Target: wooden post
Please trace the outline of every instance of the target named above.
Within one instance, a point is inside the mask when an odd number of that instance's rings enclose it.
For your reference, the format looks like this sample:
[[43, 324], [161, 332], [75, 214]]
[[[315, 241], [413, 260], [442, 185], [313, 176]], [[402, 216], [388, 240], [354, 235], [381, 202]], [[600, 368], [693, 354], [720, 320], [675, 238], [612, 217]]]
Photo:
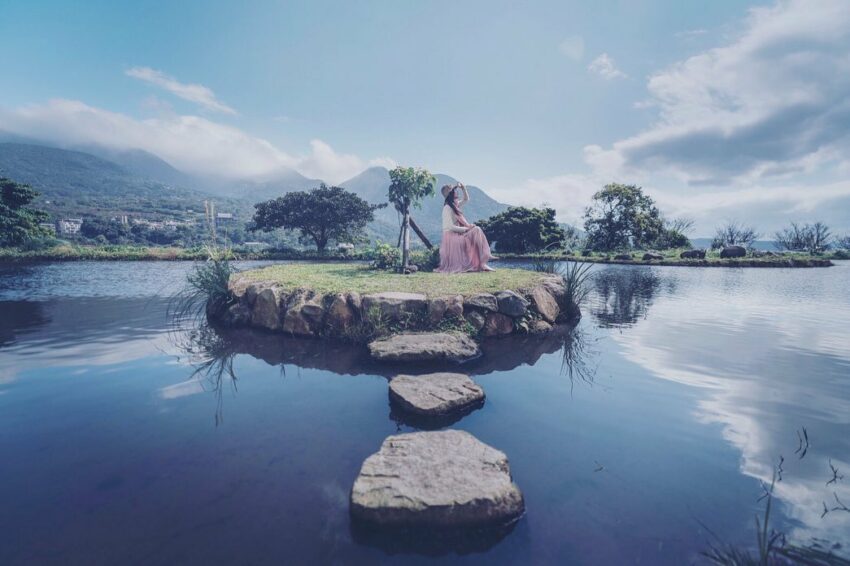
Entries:
[[416, 223], [411, 215], [409, 221], [410, 226], [414, 231], [426, 247], [427, 249], [431, 250], [434, 246], [421, 230]]

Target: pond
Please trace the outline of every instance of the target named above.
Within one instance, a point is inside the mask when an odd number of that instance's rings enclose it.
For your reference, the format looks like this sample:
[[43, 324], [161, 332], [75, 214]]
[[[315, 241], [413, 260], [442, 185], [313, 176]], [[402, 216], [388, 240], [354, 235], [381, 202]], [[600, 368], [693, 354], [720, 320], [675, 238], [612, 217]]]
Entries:
[[850, 497], [850, 262], [818, 270], [598, 266], [581, 323], [545, 338], [512, 337], [484, 343], [485, 356], [465, 367], [488, 394], [484, 406], [447, 427], [465, 430], [509, 455], [513, 477], [524, 493], [528, 512], [509, 532], [465, 544], [411, 543], [360, 532], [348, 517], [348, 493], [361, 464], [389, 434], [418, 429], [390, 411], [387, 388], [388, 369], [369, 362], [361, 348], [254, 333], [172, 328], [166, 317], [170, 295], [179, 289], [192, 264], [144, 262], [0, 265], [0, 564], [274, 564], [360, 563], [683, 564], [701, 560], [700, 552], [719, 542], [755, 547], [755, 515], [764, 512], [763, 492], [780, 468], [770, 525], [801, 545], [815, 541], [846, 555], [850, 550], [850, 512], [839, 508]]

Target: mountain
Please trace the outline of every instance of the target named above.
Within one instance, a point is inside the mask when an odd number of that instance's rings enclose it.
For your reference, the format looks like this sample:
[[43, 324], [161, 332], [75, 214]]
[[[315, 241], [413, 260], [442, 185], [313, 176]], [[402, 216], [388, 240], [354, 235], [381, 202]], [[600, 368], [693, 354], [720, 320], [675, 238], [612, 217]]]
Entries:
[[[436, 189], [435, 194], [423, 200], [421, 208], [413, 208], [412, 215], [417, 224], [434, 243], [439, 242], [441, 235], [442, 209], [444, 202], [439, 190], [443, 185], [456, 183], [457, 179], [441, 174], [436, 174]], [[390, 179], [388, 170], [382, 167], [372, 167], [339, 185], [357, 194], [369, 202], [377, 204], [386, 202]], [[471, 201], [465, 206], [464, 214], [470, 222], [475, 222], [506, 210], [508, 206], [493, 199], [478, 187], [467, 185]], [[389, 206], [376, 212], [376, 222], [392, 228], [389, 238], [397, 237], [399, 226], [399, 215], [395, 209]]]
[[0, 143], [0, 175], [32, 186], [42, 194], [36, 204], [56, 216], [115, 215], [119, 213], [144, 216], [182, 216], [187, 209], [202, 209], [204, 199], [210, 197], [199, 191], [168, 184], [137, 175], [118, 164], [84, 152], [20, 143]]
[[118, 150], [95, 146], [79, 146], [71, 149], [90, 154], [120, 166], [135, 176], [150, 179], [165, 184], [188, 188], [199, 189], [199, 179], [182, 172], [172, 166], [164, 160], [155, 155], [143, 150]]

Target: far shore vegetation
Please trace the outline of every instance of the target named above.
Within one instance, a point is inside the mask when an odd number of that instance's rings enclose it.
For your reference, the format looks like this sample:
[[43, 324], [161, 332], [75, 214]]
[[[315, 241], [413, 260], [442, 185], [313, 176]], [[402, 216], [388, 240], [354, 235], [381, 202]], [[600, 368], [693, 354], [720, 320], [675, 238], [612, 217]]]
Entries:
[[[383, 203], [370, 203], [344, 188], [322, 185], [310, 191], [292, 191], [272, 200], [256, 203], [253, 219], [243, 226], [221, 218], [212, 201], [204, 203], [203, 218], [193, 229], [161, 223], [128, 221], [127, 216], [82, 218], [69, 230], [36, 207], [38, 193], [33, 188], [2, 177], [0, 183], [0, 262], [98, 260], [207, 260], [207, 245], [221, 243], [227, 259], [335, 261], [366, 260], [391, 271], [428, 271], [440, 261], [436, 249], [414, 223], [411, 214], [421, 200], [434, 194], [434, 178], [427, 170], [399, 167], [390, 173], [392, 181]], [[695, 221], [690, 218], [665, 218], [652, 199], [639, 185], [609, 184], [592, 196], [581, 228], [557, 222], [554, 208], [512, 207], [477, 222], [486, 232], [496, 253], [504, 259], [541, 259], [574, 260], [582, 262], [697, 266], [794, 267], [828, 266], [833, 259], [850, 259], [850, 235], [833, 234], [824, 222], [792, 223], [773, 234], [774, 250], [756, 250], [755, 243], [761, 235], [756, 227], [732, 220], [718, 227], [710, 244], [695, 257], [682, 257], [682, 253], [693, 248], [689, 238]], [[399, 213], [400, 222], [398, 242], [383, 243], [368, 232], [376, 209], [392, 205]], [[721, 250], [734, 246], [741, 247], [736, 257], [721, 257]]]

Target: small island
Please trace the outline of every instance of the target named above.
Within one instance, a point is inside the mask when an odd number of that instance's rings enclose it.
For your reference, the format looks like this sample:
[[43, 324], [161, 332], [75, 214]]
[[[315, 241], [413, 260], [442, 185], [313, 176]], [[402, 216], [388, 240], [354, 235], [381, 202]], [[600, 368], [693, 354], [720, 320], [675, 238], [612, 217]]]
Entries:
[[282, 264], [235, 274], [229, 280], [230, 299], [223, 305], [207, 308], [207, 314], [222, 325], [250, 327], [299, 336], [338, 338], [361, 343], [396, 334], [410, 332], [444, 332], [465, 334], [472, 337], [502, 336], [517, 333], [545, 333], [552, 329], [555, 323], [575, 321], [580, 315], [567, 279], [561, 276], [520, 269], [506, 269], [488, 273], [444, 274], [433, 272], [402, 274], [372, 269], [365, 263]]

